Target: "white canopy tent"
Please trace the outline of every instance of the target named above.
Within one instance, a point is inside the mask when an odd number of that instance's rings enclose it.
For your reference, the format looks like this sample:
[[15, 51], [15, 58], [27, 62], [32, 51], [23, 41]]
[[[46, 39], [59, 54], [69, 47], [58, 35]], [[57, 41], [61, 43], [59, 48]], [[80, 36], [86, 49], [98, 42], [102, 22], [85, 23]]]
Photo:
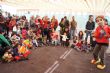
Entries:
[[28, 10], [32, 11], [33, 10], [41, 12], [43, 11], [52, 12], [69, 12], [73, 13], [71, 12], [75, 13], [79, 12], [84, 13], [88, 13], [99, 14], [103, 14], [107, 12], [109, 13], [110, 11], [110, 0], [0, 0], [0, 4], [6, 4], [4, 5], [12, 6], [16, 8], [17, 12], [22, 11], [30, 11]]
[[89, 14], [98, 15], [103, 15], [108, 16], [109, 22], [110, 20], [110, 0], [0, 0], [0, 5], [2, 5], [2, 6], [4, 10], [4, 11], [8, 11], [15, 14], [20, 15], [26, 15], [28, 19], [29, 18], [30, 18], [31, 15], [41, 15], [39, 16], [49, 15], [47, 16], [51, 18], [54, 15], [58, 18], [59, 22], [61, 18], [66, 15], [66, 17], [67, 15], [70, 20], [71, 18], [71, 16], [74, 15], [79, 26], [77, 26], [81, 29], [85, 29], [85, 25], [87, 20], [88, 20], [88, 16]]

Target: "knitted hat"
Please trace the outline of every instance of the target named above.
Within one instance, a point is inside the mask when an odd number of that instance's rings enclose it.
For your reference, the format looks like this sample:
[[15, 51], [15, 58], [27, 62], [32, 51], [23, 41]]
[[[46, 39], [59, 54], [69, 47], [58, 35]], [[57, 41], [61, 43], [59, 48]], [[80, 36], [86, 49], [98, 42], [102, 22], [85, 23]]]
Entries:
[[100, 18], [105, 19], [103, 15], [99, 15], [101, 16], [97, 16], [95, 20], [97, 23], [97, 19]]

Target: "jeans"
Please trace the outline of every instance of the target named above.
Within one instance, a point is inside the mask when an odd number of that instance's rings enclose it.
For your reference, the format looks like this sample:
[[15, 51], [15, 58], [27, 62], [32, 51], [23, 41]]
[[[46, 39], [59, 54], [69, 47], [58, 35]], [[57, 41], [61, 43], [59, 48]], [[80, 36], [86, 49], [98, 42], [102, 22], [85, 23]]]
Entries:
[[88, 37], [89, 35], [91, 39], [91, 35], [92, 31], [86, 31], [86, 36], [85, 41], [87, 41]]
[[71, 29], [70, 32], [70, 37], [72, 40], [75, 35], [75, 30]]

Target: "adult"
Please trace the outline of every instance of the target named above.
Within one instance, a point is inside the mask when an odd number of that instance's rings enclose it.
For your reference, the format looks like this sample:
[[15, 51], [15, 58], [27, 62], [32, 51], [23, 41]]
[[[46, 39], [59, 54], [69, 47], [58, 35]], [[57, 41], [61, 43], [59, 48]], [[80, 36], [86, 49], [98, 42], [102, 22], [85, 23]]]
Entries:
[[55, 17], [54, 15], [51, 20], [51, 28], [54, 28], [56, 31], [56, 29], [58, 25], [58, 21]]
[[72, 20], [70, 23], [70, 32], [71, 38], [72, 40], [75, 35], [76, 28], [77, 26], [77, 21], [76, 23], [75, 19], [73, 15]]
[[30, 21], [30, 25], [31, 29], [33, 27], [35, 27], [35, 20], [34, 16], [31, 16]]
[[68, 21], [67, 16], [65, 16], [64, 19], [65, 20], [64, 24], [66, 28], [69, 28], [69, 19]]
[[[86, 36], [85, 41], [87, 41], [89, 35], [90, 35], [90, 39], [92, 39], [91, 34], [92, 32], [95, 28], [95, 22], [92, 20], [94, 19], [93, 15], [89, 15], [89, 19], [86, 24], [86, 32], [85, 30]], [[91, 42], [90, 41], [90, 43], [91, 43]]]
[[64, 22], [65, 22], [64, 18], [62, 18], [59, 24], [60, 28], [60, 33], [62, 36], [65, 31], [65, 27]]
[[5, 26], [4, 22], [5, 24], [5, 19], [3, 15], [2, 14], [1, 12], [0, 14], [0, 31], [4, 31]]

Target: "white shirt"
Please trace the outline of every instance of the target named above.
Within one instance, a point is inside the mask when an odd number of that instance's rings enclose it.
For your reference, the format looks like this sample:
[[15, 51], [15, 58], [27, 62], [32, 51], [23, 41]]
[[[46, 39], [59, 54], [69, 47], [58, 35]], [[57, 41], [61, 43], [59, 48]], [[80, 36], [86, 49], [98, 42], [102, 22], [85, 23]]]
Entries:
[[68, 39], [66, 35], [62, 35], [62, 41], [66, 41], [66, 39]]
[[14, 33], [15, 32], [17, 31], [17, 27], [15, 25], [13, 28]]

